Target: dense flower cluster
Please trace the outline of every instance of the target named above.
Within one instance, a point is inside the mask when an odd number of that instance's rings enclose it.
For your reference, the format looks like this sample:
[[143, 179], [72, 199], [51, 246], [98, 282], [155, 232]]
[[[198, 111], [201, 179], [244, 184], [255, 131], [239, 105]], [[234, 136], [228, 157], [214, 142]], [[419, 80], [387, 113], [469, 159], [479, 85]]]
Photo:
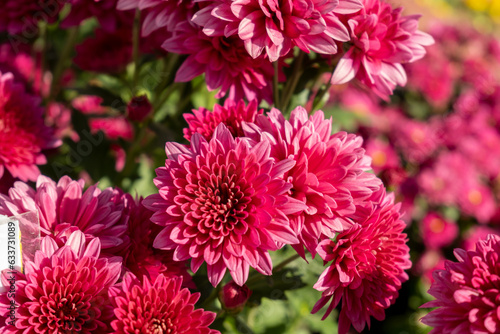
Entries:
[[467, 251], [460, 249], [454, 250], [458, 262], [446, 261], [445, 270], [438, 270], [434, 272], [434, 282], [428, 292], [437, 299], [423, 305], [423, 307], [438, 307], [423, 318], [422, 322], [434, 328], [430, 333], [498, 333], [500, 329], [500, 266], [499, 262], [500, 254], [500, 235], [488, 235], [487, 239], [478, 241], [475, 250]]

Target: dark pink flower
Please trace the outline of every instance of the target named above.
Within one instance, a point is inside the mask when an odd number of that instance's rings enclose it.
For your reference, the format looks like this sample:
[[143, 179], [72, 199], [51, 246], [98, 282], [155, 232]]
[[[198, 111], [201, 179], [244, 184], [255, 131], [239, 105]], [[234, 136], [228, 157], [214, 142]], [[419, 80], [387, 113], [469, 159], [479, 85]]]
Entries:
[[44, 111], [40, 104], [40, 99], [27, 93], [22, 84], [15, 82], [14, 77], [11, 73], [4, 74], [0, 73], [0, 179], [6, 168], [13, 177], [26, 181], [30, 180], [34, 182], [40, 173], [37, 165], [42, 165], [46, 163], [46, 158], [42, 150], [54, 148], [61, 144], [60, 140], [55, 138], [52, 129], [45, 125], [43, 116]]
[[419, 259], [414, 268], [415, 274], [421, 277], [421, 278], [425, 284], [432, 284], [434, 281], [433, 276], [433, 272], [436, 270], [445, 269], [445, 258], [442, 253], [438, 250], [432, 249], [428, 249], [421, 255]]
[[89, 18], [96, 17], [99, 22], [102, 29], [108, 32], [112, 32], [124, 26], [128, 26], [131, 27], [133, 23], [134, 11], [129, 10], [127, 11], [121, 11], [116, 9], [118, 0], [67, 0], [71, 5], [69, 14], [64, 19], [60, 26], [63, 28], [67, 28], [80, 25], [80, 23]]
[[429, 212], [422, 220], [420, 229], [423, 242], [428, 247], [434, 249], [438, 249], [450, 245], [458, 235], [459, 230], [458, 225], [454, 222], [445, 219], [438, 214], [434, 212]]
[[332, 119], [325, 119], [322, 110], [309, 117], [305, 108], [297, 107], [291, 113], [289, 122], [277, 109], [272, 109], [267, 116], [261, 115], [257, 117], [255, 124], [247, 123], [244, 127], [246, 134], [256, 141], [271, 140], [272, 156], [279, 161], [291, 157], [297, 164], [285, 174], [284, 178], [294, 186], [290, 190], [291, 197], [305, 204], [303, 211], [289, 216], [292, 228], [299, 236], [300, 244], [293, 246], [305, 258], [304, 247], [314, 255], [319, 241], [325, 238], [333, 238], [335, 232], [339, 232], [353, 224], [348, 217], [355, 212], [355, 205], [361, 203], [369, 197], [381, 186], [381, 182], [373, 173], [369, 173], [371, 160], [362, 147], [362, 138], [345, 132], [339, 132], [332, 135]]
[[153, 110], [153, 108], [147, 96], [148, 95], [139, 95], [141, 96], [136, 96], [131, 99], [127, 106], [127, 116], [129, 120], [137, 122], [142, 122], [145, 118], [149, 116]]
[[267, 54], [269, 60], [273, 62], [286, 55], [295, 46], [308, 53], [312, 51], [321, 54], [333, 54], [337, 53], [336, 41], [345, 42], [349, 40], [349, 35], [347, 29], [337, 16], [339, 14], [350, 14], [358, 11], [363, 7], [360, 0], [338, 0], [329, 2], [314, 0], [305, 1], [301, 0], [285, 1], [268, 0], [264, 1], [250, 0], [239, 0], [233, 1], [217, 0], [197, 12], [193, 18], [194, 22], [204, 27], [205, 33], [215, 36], [228, 36], [237, 35], [243, 41], [247, 51], [253, 58], [257, 58], [263, 53]]
[[108, 32], [102, 29], [96, 29], [94, 38], [88, 38], [75, 47], [76, 51], [76, 55], [73, 60], [76, 65], [83, 70], [89, 71], [109, 73], [117, 73], [123, 71], [127, 65], [132, 61], [132, 29], [125, 28], [111, 32]]
[[76, 142], [79, 140], [79, 136], [77, 132], [73, 129], [72, 122], [71, 110], [62, 104], [57, 102], [51, 104], [46, 108], [45, 123], [55, 129], [54, 134], [56, 137], [61, 139], [67, 137], [71, 138], [72, 140]]
[[185, 139], [190, 140], [193, 133], [200, 133], [206, 140], [210, 140], [217, 126], [221, 123], [225, 124], [228, 129], [234, 137], [241, 137], [245, 135], [242, 129], [242, 122], [254, 122], [257, 115], [262, 114], [264, 109], [257, 109], [258, 105], [257, 101], [253, 100], [247, 106], [243, 100], [238, 101], [238, 103], [230, 99], [226, 99], [223, 106], [215, 104], [212, 112], [204, 108], [193, 110], [193, 114], [184, 114], [184, 117], [189, 126], [183, 130]]
[[[14, 299], [9, 298], [6, 292], [0, 293], [0, 318], [2, 330], [8, 333], [101, 333], [110, 333], [109, 323], [112, 319], [113, 309], [109, 303], [107, 294], [108, 290], [119, 278], [121, 266], [121, 258], [117, 257], [106, 259], [100, 257], [100, 239], [94, 239], [87, 244], [84, 234], [79, 231], [74, 231], [64, 246], [59, 247], [51, 237], [42, 238], [41, 248], [36, 254], [34, 260], [26, 263], [24, 273], [16, 272], [16, 291]], [[11, 300], [15, 300], [16, 314], [15, 326], [8, 325], [9, 318], [3, 322], [8, 314]], [[1, 277], [3, 284], [10, 284], [7, 280], [12, 274], [7, 270], [3, 270]]]
[[402, 117], [393, 121], [391, 125], [391, 135], [396, 146], [408, 161], [416, 163], [421, 163], [430, 157], [438, 148], [440, 144], [439, 138], [436, 134], [436, 129], [433, 123], [430, 124], [405, 117]]
[[128, 216], [125, 211], [125, 205], [122, 192], [116, 189], [108, 188], [101, 191], [95, 184], [84, 191], [84, 180], [75, 181], [66, 176], [62, 177], [57, 183], [45, 176], [38, 176], [36, 190], [22, 182], [16, 182], [7, 195], [0, 195], [0, 214], [11, 216], [31, 211], [39, 213], [41, 236], [50, 235], [57, 239], [64, 237], [76, 230], [83, 231], [89, 240], [98, 237], [104, 249], [108, 250], [117, 247], [124, 247], [129, 243], [126, 236]]
[[189, 55], [178, 70], [175, 78], [175, 82], [187, 82], [204, 73], [209, 92], [218, 89], [217, 98], [226, 96], [235, 101], [245, 98], [249, 100], [261, 100], [272, 101], [272, 91], [271, 84], [274, 73], [273, 65], [263, 57], [258, 57], [254, 59], [248, 55], [243, 46], [243, 42], [238, 37], [208, 36], [199, 28], [186, 21], [178, 24], [173, 36], [165, 41], [163, 48], [170, 52]]
[[7, 32], [12, 35], [16, 34], [27, 35], [38, 31], [38, 21], [54, 22], [58, 17], [59, 12], [64, 5], [65, 1], [45, 0], [36, 1], [26, 0], [7, 0], [2, 3], [2, 9], [0, 12], [0, 32]]
[[477, 243], [481, 240], [486, 238], [489, 234], [493, 234], [500, 235], [500, 230], [497, 226], [495, 228], [482, 225], [475, 225], [465, 233], [463, 237], [464, 239], [461, 246], [464, 250], [469, 251], [475, 251]]
[[240, 286], [233, 281], [229, 281], [219, 292], [219, 299], [224, 309], [232, 313], [237, 313], [243, 310], [246, 303], [252, 294], [252, 291], [246, 285]]
[[127, 273], [121, 285], [110, 288], [109, 293], [110, 300], [114, 307], [115, 320], [110, 323], [116, 333], [189, 333], [212, 334], [220, 333], [219, 331], [213, 330], [208, 327], [215, 319], [216, 314], [202, 309], [195, 309], [195, 304], [200, 297], [199, 293], [191, 294], [187, 288], [181, 288], [183, 278], [167, 278], [161, 274], [154, 281], [143, 277], [142, 284], [133, 274]]
[[125, 116], [117, 116], [119, 117], [96, 118], [91, 118], [89, 121], [89, 125], [93, 134], [97, 132], [102, 131], [110, 140], [116, 140], [120, 138], [130, 141], [134, 138], [134, 132], [133, 127]]
[[181, 261], [191, 259], [191, 269], [195, 273], [203, 262], [207, 263], [209, 281], [215, 286], [221, 281], [227, 269], [237, 284], [241, 286], [247, 280], [250, 266], [265, 275], [270, 275], [272, 270], [272, 262], [268, 251], [280, 249], [284, 244], [294, 244], [298, 242], [296, 235], [290, 227], [286, 214], [292, 214], [302, 209], [302, 204], [297, 202], [285, 195], [292, 186], [282, 179], [284, 173], [294, 165], [294, 161], [287, 159], [277, 162], [270, 156], [270, 146], [266, 140], [251, 147], [247, 138], [234, 138], [224, 124], [220, 124], [209, 143], [198, 133], [192, 135], [190, 148], [176, 143], [166, 142], [167, 159], [164, 167], [158, 168], [155, 183], [159, 190], [159, 194], [151, 195], [144, 200], [144, 205], [155, 212], [150, 220], [164, 227], [155, 240], [154, 247], [174, 250], [174, 260]]
[[406, 73], [401, 64], [416, 61], [425, 55], [424, 46], [432, 45], [434, 41], [431, 36], [418, 30], [418, 15], [406, 16], [401, 16], [402, 8], [392, 9], [390, 5], [381, 0], [362, 0], [364, 8], [358, 13], [344, 17], [350, 30], [351, 41], [353, 45], [343, 56], [336, 68], [331, 80], [333, 84], [341, 84], [356, 78], [371, 89], [375, 93], [383, 98], [387, 98], [397, 85], [404, 86], [407, 80]]
[[409, 249], [406, 243], [406, 234], [402, 233], [406, 225], [400, 218], [399, 204], [393, 205], [394, 197], [390, 195], [385, 197], [385, 192], [383, 188], [375, 196], [384, 196], [378, 204], [371, 203], [363, 207], [359, 207], [354, 219], [356, 223], [349, 229], [337, 235], [335, 240], [323, 240], [318, 247], [318, 253], [325, 262], [333, 261], [320, 277], [314, 288], [322, 292], [322, 296], [313, 308], [312, 313], [316, 313], [324, 306], [330, 302], [323, 319], [327, 317], [342, 299], [342, 307], [339, 317], [339, 334], [347, 333], [351, 325], [360, 333], [367, 323], [370, 327], [370, 316], [380, 321], [385, 318], [385, 309], [395, 302], [402, 283], [408, 279], [408, 275], [403, 271], [410, 268]]
[[462, 187], [462, 191], [458, 197], [458, 203], [465, 214], [475, 217], [479, 223], [487, 223], [494, 215], [496, 211], [497, 205], [490, 188], [477, 182], [472, 183], [465, 183]]
[[400, 167], [400, 163], [399, 158], [395, 150], [391, 145], [391, 144], [378, 138], [368, 139], [366, 142], [366, 154], [372, 158], [372, 164], [373, 170], [377, 173], [386, 170], [396, 169]]
[[435, 328], [429, 333], [471, 333], [475, 334], [484, 333], [499, 333], [500, 327], [500, 235], [490, 235], [485, 239], [478, 242], [474, 251], [466, 251], [462, 249], [455, 249], [454, 255], [459, 262], [446, 261], [444, 270], [438, 270], [434, 272], [434, 282], [428, 292], [437, 299], [425, 304], [421, 307], [438, 307], [421, 319], [422, 323]]

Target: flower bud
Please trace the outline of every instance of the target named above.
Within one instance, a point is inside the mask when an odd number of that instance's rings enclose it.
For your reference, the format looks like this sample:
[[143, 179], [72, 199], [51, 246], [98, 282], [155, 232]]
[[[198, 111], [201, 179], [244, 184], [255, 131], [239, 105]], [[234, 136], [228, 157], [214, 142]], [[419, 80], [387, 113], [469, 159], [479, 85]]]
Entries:
[[128, 117], [131, 121], [141, 122], [151, 113], [153, 108], [146, 95], [140, 95], [142, 96], [137, 96], [133, 98], [129, 103], [127, 107]]
[[251, 296], [252, 292], [246, 285], [241, 286], [237, 285], [233, 280], [223, 287], [219, 294], [219, 300], [221, 301], [223, 308], [227, 311], [231, 313], [238, 313], [243, 310], [246, 303]]

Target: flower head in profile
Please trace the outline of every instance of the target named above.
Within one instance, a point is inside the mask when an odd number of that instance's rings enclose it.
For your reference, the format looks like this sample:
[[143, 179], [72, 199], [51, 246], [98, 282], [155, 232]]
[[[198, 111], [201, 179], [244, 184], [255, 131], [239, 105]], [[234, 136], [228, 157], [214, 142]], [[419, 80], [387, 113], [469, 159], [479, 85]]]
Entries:
[[[16, 272], [16, 291], [14, 299], [5, 292], [0, 294], [0, 319], [7, 316], [11, 301], [14, 300], [16, 305], [16, 317], [15, 326], [4, 323], [0, 324], [9, 333], [110, 333], [109, 323], [112, 318], [113, 310], [108, 301], [107, 290], [118, 280], [121, 270], [121, 258], [117, 257], [105, 259], [100, 257], [100, 239], [94, 239], [88, 243], [83, 233], [75, 230], [70, 236], [65, 245], [61, 247], [50, 237], [42, 238], [41, 249], [36, 253], [34, 261], [28, 261], [25, 266], [25, 273]], [[10, 274], [8, 270], [4, 270], [1, 275], [2, 283], [7, 285]]]
[[217, 126], [221, 123], [225, 124], [228, 129], [234, 137], [241, 137], [245, 135], [242, 129], [242, 122], [254, 122], [257, 115], [262, 114], [264, 110], [256, 108], [258, 107], [257, 101], [253, 100], [247, 106], [243, 100], [239, 100], [238, 103], [228, 98], [224, 103], [224, 106], [215, 104], [212, 112], [204, 108], [193, 110], [193, 114], [184, 114], [184, 117], [188, 124], [188, 128], [184, 128], [184, 137], [188, 140], [190, 140], [192, 135], [197, 132], [201, 134], [206, 140], [210, 140]]
[[37, 180], [36, 189], [31, 188], [28, 184], [19, 181], [9, 190], [8, 195], [0, 195], [0, 214], [11, 216], [20, 214], [30, 211], [39, 212], [41, 236], [50, 235], [56, 239], [60, 239], [77, 230], [83, 231], [88, 239], [99, 237], [103, 249], [108, 250], [126, 247], [128, 243], [128, 237], [126, 236], [128, 216], [124, 197], [130, 196], [122, 194], [121, 190], [109, 188], [101, 191], [95, 184], [84, 191], [84, 180], [75, 181], [64, 175], [57, 183], [46, 176], [40, 176]]
[[352, 45], [339, 62], [331, 80], [333, 84], [341, 84], [356, 78], [383, 98], [387, 98], [397, 85], [404, 86], [407, 80], [406, 73], [401, 64], [416, 61], [425, 55], [425, 46], [431, 45], [434, 41], [431, 36], [418, 30], [418, 15], [402, 16], [402, 8], [393, 9], [391, 5], [381, 0], [362, 0], [364, 7], [359, 13], [343, 17], [349, 28]]
[[434, 282], [428, 292], [437, 299], [425, 304], [421, 307], [438, 307], [421, 319], [422, 323], [435, 328], [429, 333], [499, 333], [500, 326], [500, 235], [488, 235], [487, 239], [478, 241], [475, 250], [467, 251], [456, 248], [454, 254], [459, 262], [446, 261], [444, 270], [438, 270], [433, 273]]
[[308, 53], [312, 51], [321, 54], [333, 54], [337, 53], [336, 41], [345, 42], [349, 40], [349, 35], [347, 29], [339, 19], [337, 14], [350, 14], [358, 11], [363, 7], [360, 0], [339, 0], [326, 2], [316, 0], [302, 1], [298, 0], [284, 1], [268, 0], [264, 1], [250, 0], [240, 0], [232, 1], [218, 0], [210, 3], [195, 14], [193, 21], [204, 27], [205, 34], [216, 36], [229, 36], [236, 35], [243, 41], [248, 54], [255, 59], [264, 53], [273, 62], [286, 55], [295, 46]]
[[327, 317], [342, 299], [342, 307], [339, 317], [339, 334], [347, 333], [351, 325], [360, 333], [366, 325], [370, 326], [370, 317], [380, 320], [385, 319], [385, 309], [395, 302], [402, 283], [409, 278], [405, 271], [411, 267], [406, 235], [402, 232], [406, 225], [400, 218], [399, 205], [393, 203], [394, 195], [385, 195], [383, 188], [372, 197], [383, 196], [378, 204], [371, 203], [358, 209], [353, 219], [356, 223], [349, 229], [337, 235], [335, 240], [323, 240], [318, 247], [318, 253], [325, 262], [332, 261], [328, 268], [322, 273], [314, 288], [322, 292], [322, 296], [313, 308], [312, 313], [316, 313], [324, 306], [330, 302], [323, 319]]
[[251, 147], [248, 138], [234, 138], [224, 124], [220, 124], [208, 142], [199, 134], [194, 134], [191, 139], [191, 148], [170, 141], [166, 145], [167, 160], [164, 167], [158, 168], [155, 183], [159, 190], [159, 194], [151, 195], [144, 200], [144, 205], [155, 212], [150, 220], [164, 227], [155, 239], [154, 247], [174, 250], [174, 260], [181, 261], [191, 259], [191, 269], [195, 273], [203, 262], [207, 263], [209, 281], [215, 286], [220, 282], [228, 269], [237, 285], [243, 285], [248, 278], [249, 266], [266, 275], [270, 275], [272, 270], [272, 262], [268, 251], [280, 249], [284, 244], [294, 244], [298, 242], [296, 235], [289, 225], [287, 214], [292, 214], [302, 209], [302, 204], [285, 195], [292, 186], [283, 180], [283, 174], [295, 164], [292, 160], [287, 159], [277, 162], [271, 157], [269, 143], [264, 141]]
[[55, 148], [61, 144], [60, 140], [56, 139], [54, 135], [53, 130], [45, 125], [43, 116], [44, 111], [40, 104], [39, 98], [28, 94], [22, 84], [15, 81], [13, 74], [9, 73], [5, 74], [0, 73], [0, 125], [0, 179], [3, 175], [6, 168], [14, 178], [18, 178], [24, 181], [35, 181], [40, 174], [40, 171], [37, 165], [42, 165], [46, 163], [46, 158], [41, 150]]
[[[170, 52], [189, 55], [177, 71], [175, 79], [176, 82], [187, 82], [204, 73], [208, 91], [219, 89], [216, 98], [227, 97], [235, 101], [245, 98], [250, 101], [255, 99], [259, 101], [264, 100], [272, 102], [272, 94], [271, 84], [274, 74], [274, 70], [272, 64], [262, 56], [254, 59], [248, 55], [244, 48], [243, 43], [238, 37], [234, 36], [227, 37], [223, 36], [207, 36], [200, 28], [187, 21], [178, 24], [173, 36], [164, 42], [163, 48]], [[280, 80], [283, 75], [280, 71]]]
[[326, 238], [333, 238], [334, 234], [343, 230], [353, 223], [347, 218], [356, 211], [355, 206], [370, 197], [374, 191], [380, 188], [382, 182], [373, 174], [368, 172], [371, 160], [362, 147], [362, 138], [345, 132], [339, 132], [332, 135], [332, 119], [325, 119], [322, 110], [309, 117], [305, 108], [297, 107], [291, 113], [289, 122], [277, 109], [272, 109], [267, 116], [258, 116], [255, 124], [247, 123], [244, 127], [246, 134], [256, 141], [268, 140], [272, 142], [272, 156], [278, 160], [290, 157], [296, 162], [295, 166], [284, 175], [285, 179], [292, 184], [291, 197], [305, 204], [303, 211], [289, 216], [292, 228], [298, 234], [300, 243], [293, 247], [305, 258], [304, 247], [314, 255], [319, 241]]
[[219, 331], [213, 330], [208, 327], [215, 319], [215, 313], [206, 311], [202, 309], [195, 309], [195, 304], [200, 297], [200, 293], [191, 294], [187, 288], [182, 288], [182, 277], [170, 278], [160, 275], [153, 281], [144, 277], [142, 283], [132, 273], [126, 273], [120, 285], [110, 288], [109, 293], [110, 300], [114, 307], [115, 320], [110, 323], [115, 333], [189, 333], [212, 334], [220, 333]]

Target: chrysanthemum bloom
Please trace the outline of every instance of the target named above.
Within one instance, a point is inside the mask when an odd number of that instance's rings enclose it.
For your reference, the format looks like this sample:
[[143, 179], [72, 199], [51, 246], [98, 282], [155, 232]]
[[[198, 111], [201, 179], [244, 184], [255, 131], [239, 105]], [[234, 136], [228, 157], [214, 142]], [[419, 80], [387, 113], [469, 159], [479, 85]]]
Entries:
[[124, 70], [128, 63], [132, 61], [132, 31], [129, 27], [112, 32], [108, 32], [102, 29], [95, 30], [95, 37], [86, 39], [80, 44], [75, 47], [77, 53], [73, 61], [77, 66], [83, 70], [108, 73], [117, 73]]
[[292, 186], [281, 178], [294, 164], [293, 160], [286, 159], [276, 162], [270, 155], [270, 147], [268, 142], [264, 141], [251, 147], [247, 138], [234, 138], [224, 124], [220, 124], [209, 143], [198, 133], [192, 136], [190, 149], [177, 143], [166, 142], [167, 159], [164, 167], [158, 168], [155, 183], [159, 190], [159, 194], [151, 195], [144, 200], [144, 205], [155, 212], [150, 220], [165, 227], [155, 239], [154, 247], [162, 249], [175, 249], [174, 260], [181, 261], [191, 259], [191, 269], [195, 273], [203, 262], [207, 263], [209, 281], [215, 286], [221, 281], [227, 268], [235, 282], [241, 286], [247, 280], [250, 266], [266, 275], [270, 275], [272, 270], [272, 262], [268, 251], [280, 249], [284, 244], [294, 244], [298, 242], [297, 237], [290, 227], [287, 216], [303, 209], [302, 204], [285, 195]]
[[2, 10], [0, 13], [0, 32], [7, 32], [10, 34], [22, 34], [23, 32], [31, 34], [35, 31], [37, 31], [38, 22], [40, 21], [53, 22], [57, 20], [59, 12], [65, 4], [65, 2], [61, 0], [43, 0], [34, 2], [30, 0], [7, 0], [2, 3]]
[[437, 128], [435, 124], [411, 119], [405, 117], [401, 117], [394, 120], [391, 125], [391, 132], [390, 134], [393, 139], [394, 144], [398, 147], [400, 151], [408, 161], [416, 163], [421, 163], [430, 157], [438, 148], [440, 144], [440, 139], [437, 135]]
[[161, 274], [153, 281], [143, 277], [142, 284], [133, 274], [127, 273], [124, 277], [121, 285], [110, 288], [109, 293], [110, 300], [114, 307], [115, 320], [110, 323], [116, 333], [186, 333], [215, 334], [220, 332], [207, 327], [215, 320], [216, 314], [202, 309], [195, 309], [195, 304], [200, 297], [200, 293], [191, 294], [187, 288], [181, 288], [183, 278], [167, 278]]
[[142, 198], [132, 202], [130, 206], [130, 218], [128, 222], [128, 229], [127, 233], [130, 237], [131, 244], [124, 255], [124, 266], [136, 276], [141, 277], [145, 276], [151, 281], [155, 281], [157, 277], [161, 274], [168, 278], [183, 277], [183, 286], [190, 288], [195, 288], [192, 278], [187, 269], [188, 265], [187, 261], [173, 261], [173, 251], [154, 249], [153, 244], [155, 238], [162, 229], [162, 227], [151, 222], [150, 218], [153, 213], [142, 205]]
[[366, 142], [366, 152], [372, 159], [372, 164], [373, 170], [377, 173], [387, 170], [395, 169], [399, 168], [401, 164], [398, 156], [395, 150], [391, 145], [391, 144], [378, 138], [369, 138]]
[[476, 181], [472, 183], [462, 185], [462, 191], [458, 197], [458, 203], [463, 213], [475, 217], [479, 223], [486, 224], [494, 215], [496, 211], [497, 205], [492, 192], [490, 188]]
[[258, 116], [254, 124], [248, 123], [243, 126], [248, 136], [257, 141], [272, 138], [272, 156], [278, 160], [290, 157], [296, 162], [295, 166], [285, 174], [285, 179], [292, 183], [291, 197], [305, 204], [304, 210], [289, 216], [292, 228], [299, 236], [300, 244], [293, 247], [305, 258], [304, 247], [314, 255], [320, 239], [333, 238], [335, 232], [339, 232], [353, 224], [348, 217], [355, 212], [355, 205], [361, 203], [381, 186], [381, 182], [373, 173], [369, 173], [371, 160], [362, 147], [362, 138], [345, 132], [339, 132], [332, 135], [332, 119], [325, 119], [322, 111], [317, 111], [311, 118], [303, 107], [297, 107], [291, 113], [289, 122], [277, 109], [272, 109], [267, 116]]
[[479, 241], [485, 238], [490, 234], [500, 235], [500, 226], [490, 227], [482, 225], [474, 225], [471, 229], [467, 230], [467, 231], [463, 236], [463, 241], [460, 247], [467, 251], [472, 251], [476, 250], [476, 246]]
[[80, 23], [89, 18], [96, 17], [100, 24], [101, 28], [108, 32], [112, 32], [125, 25], [131, 27], [133, 23], [134, 11], [130, 10], [126, 11], [121, 11], [116, 9], [118, 0], [67, 0], [71, 5], [69, 14], [64, 19], [60, 26], [63, 28], [67, 28], [80, 25]]
[[[99, 258], [100, 252], [100, 239], [94, 239], [86, 245], [87, 240], [81, 231], [73, 232], [64, 247], [59, 247], [53, 239], [49, 237], [42, 238], [41, 250], [37, 251], [34, 262], [26, 262], [24, 275], [18, 271], [15, 275], [15, 294], [16, 314], [15, 327], [7, 323], [12, 320], [8, 317], [11, 299], [6, 292], [0, 293], [0, 320], [6, 319], [0, 326], [7, 333], [110, 333], [109, 323], [113, 315], [113, 310], [108, 300], [107, 291], [110, 286], [116, 283], [119, 277], [121, 269], [121, 258], [117, 257], [107, 259]], [[3, 284], [9, 284], [8, 280], [12, 274], [7, 270], [3, 270], [1, 277]]]
[[45, 176], [38, 176], [36, 190], [22, 182], [16, 182], [13, 188], [9, 190], [8, 196], [0, 194], [0, 214], [11, 216], [31, 211], [38, 212], [40, 218], [41, 236], [51, 235], [55, 238], [79, 230], [85, 233], [88, 240], [99, 236], [103, 249], [110, 249], [114, 247], [123, 247], [128, 238], [124, 235], [127, 230], [128, 215], [124, 211], [123, 192], [109, 188], [101, 190], [95, 185], [91, 186], [84, 192], [84, 180], [75, 181], [64, 175], [57, 183]]
[[458, 235], [459, 231], [458, 226], [455, 222], [445, 219], [438, 214], [434, 212], [429, 212], [422, 220], [420, 229], [423, 242], [428, 247], [434, 249], [438, 249], [450, 245], [453, 241]]
[[230, 99], [226, 99], [223, 106], [215, 104], [212, 112], [204, 108], [193, 110], [193, 114], [185, 114], [183, 115], [189, 127], [183, 130], [185, 139], [190, 140], [193, 133], [200, 133], [206, 140], [210, 140], [217, 126], [221, 123], [225, 124], [228, 129], [234, 137], [241, 137], [245, 135], [242, 129], [242, 122], [249, 122], [254, 123], [256, 116], [263, 113], [263, 109], [257, 109], [258, 105], [257, 101], [253, 100], [247, 106], [243, 100], [241, 100], [237, 103]]
[[455, 249], [454, 255], [459, 262], [446, 261], [444, 270], [438, 270], [434, 272], [434, 282], [428, 292], [437, 299], [426, 303], [421, 307], [438, 307], [421, 319], [423, 323], [435, 328], [429, 333], [500, 333], [500, 235], [489, 235], [485, 240], [481, 240], [477, 243], [475, 251], [466, 251], [462, 249]]
[[343, 0], [326, 2], [315, 0], [306, 2], [296, 1], [274, 1], [240, 0], [230, 1], [218, 0], [196, 13], [193, 21], [204, 27], [205, 32], [214, 36], [224, 36], [238, 35], [244, 42], [246, 50], [254, 58], [258, 58], [264, 51], [272, 62], [285, 55], [295, 46], [308, 53], [312, 51], [321, 54], [333, 54], [337, 53], [336, 41], [346, 42], [350, 39], [347, 29], [337, 16], [339, 14], [352, 14], [363, 8], [360, 0]]
[[46, 163], [46, 158], [41, 150], [54, 148], [60, 145], [61, 142], [54, 137], [52, 129], [45, 125], [43, 117], [44, 111], [40, 106], [40, 99], [31, 95], [26, 92], [22, 84], [15, 82], [14, 77], [11, 73], [4, 74], [0, 73], [0, 179], [6, 168], [11, 175], [24, 181], [35, 181], [40, 173], [37, 165], [42, 165]]
[[424, 46], [431, 45], [434, 41], [431, 36], [418, 30], [418, 15], [406, 16], [401, 16], [402, 8], [392, 9], [390, 5], [380, 0], [363, 0], [364, 8], [357, 14], [344, 17], [348, 24], [353, 45], [343, 56], [336, 68], [331, 80], [332, 84], [341, 84], [356, 78], [371, 89], [382, 98], [386, 98], [391, 95], [396, 85], [404, 86], [407, 80], [406, 73], [401, 64], [416, 61], [425, 55]]
[[204, 73], [208, 91], [218, 89], [217, 98], [226, 96], [235, 101], [245, 98], [249, 100], [261, 100], [272, 101], [272, 91], [271, 84], [274, 73], [273, 65], [262, 56], [254, 59], [248, 55], [244, 48], [242, 40], [235, 36], [228, 37], [220, 36], [207, 36], [201, 29], [186, 21], [178, 24], [173, 36], [165, 41], [163, 48], [170, 52], [189, 55], [177, 71], [175, 79], [176, 82], [187, 82]]
[[411, 267], [409, 256], [409, 248], [406, 244], [406, 234], [402, 233], [406, 225], [400, 218], [400, 204], [393, 205], [394, 198], [393, 194], [386, 196], [382, 188], [376, 195], [381, 195], [385, 196], [378, 204], [371, 203], [363, 207], [359, 207], [354, 220], [358, 222], [349, 229], [337, 235], [335, 240], [323, 240], [318, 247], [318, 253], [325, 262], [333, 261], [320, 277], [314, 288], [322, 292], [322, 296], [313, 308], [312, 313], [316, 313], [325, 305], [331, 301], [323, 318], [326, 318], [342, 299], [342, 307], [339, 317], [339, 334], [346, 334], [351, 325], [360, 333], [366, 325], [370, 326], [370, 316], [380, 321], [385, 318], [385, 309], [395, 302], [402, 283], [408, 279], [408, 275], [403, 271]]

